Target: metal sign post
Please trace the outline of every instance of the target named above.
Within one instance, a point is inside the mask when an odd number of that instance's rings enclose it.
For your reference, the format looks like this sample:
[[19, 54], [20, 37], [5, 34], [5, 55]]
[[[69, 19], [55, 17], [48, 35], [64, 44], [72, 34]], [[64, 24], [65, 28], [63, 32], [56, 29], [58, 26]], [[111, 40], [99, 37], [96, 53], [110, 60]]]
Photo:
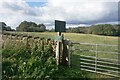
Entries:
[[61, 32], [65, 32], [66, 30], [66, 22], [65, 21], [61, 21], [55, 20], [55, 32], [57, 32], [57, 36], [55, 36], [55, 41], [57, 41], [56, 52], [56, 64], [59, 65], [60, 63], [60, 58], [61, 54], [60, 56], [61, 50], [61, 44], [63, 37], [61, 36]]

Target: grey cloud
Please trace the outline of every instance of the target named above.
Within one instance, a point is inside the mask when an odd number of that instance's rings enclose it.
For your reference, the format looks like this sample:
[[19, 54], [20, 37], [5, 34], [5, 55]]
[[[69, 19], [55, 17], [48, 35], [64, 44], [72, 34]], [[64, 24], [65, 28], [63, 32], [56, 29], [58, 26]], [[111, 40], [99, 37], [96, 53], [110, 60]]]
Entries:
[[15, 12], [19, 11], [17, 12], [21, 11], [26, 15], [33, 16], [37, 16], [37, 14], [34, 10], [33, 8], [28, 5], [27, 5], [22, 6], [21, 4], [21, 6], [17, 4], [17, 3], [19, 2], [15, 2], [16, 4], [7, 2], [4, 2], [2, 5], [3, 8], [9, 9], [13, 11], [14, 12]]
[[12, 4], [7, 2], [4, 2], [2, 5], [3, 9], [4, 8], [10, 9], [14, 11], [22, 10], [22, 8], [16, 4]]
[[[74, 20], [70, 19], [72, 20], [67, 20], [67, 23], [70, 24], [77, 24], [75, 25], [80, 24], [93, 24], [100, 23], [111, 22], [118, 21], [118, 3], [116, 2], [106, 2], [105, 5], [106, 11], [109, 11], [109, 13], [104, 15], [102, 18], [95, 20], [90, 20], [82, 21], [81, 19], [77, 20]], [[96, 17], [98, 16], [93, 16]], [[103, 13], [105, 13], [104, 11]], [[88, 14], [89, 14], [89, 13], [88, 12]], [[83, 13], [83, 15], [84, 15], [84, 14]]]
[[[10, 10], [16, 15], [12, 15], [10, 16], [14, 18], [12, 19], [15, 22], [13, 23], [9, 20], [11, 20], [8, 15], [10, 13], [6, 13], [6, 19], [3, 20], [9, 23], [14, 25], [14, 28], [16, 24], [23, 20], [27, 20], [32, 21], [39, 23], [43, 23], [47, 26], [50, 27], [54, 25], [54, 20], [57, 19], [61, 19], [66, 21], [68, 25], [76, 25], [83, 24], [90, 25], [99, 23], [103, 23], [114, 22], [118, 20], [118, 9], [117, 2], [105, 2], [99, 5], [99, 3], [97, 4], [94, 3], [92, 4], [88, 2], [87, 1], [87, 5], [85, 5], [81, 3], [76, 3], [73, 5], [68, 3], [66, 4], [62, 4], [56, 3], [58, 4], [57, 7], [55, 6], [48, 2], [49, 3], [45, 6], [36, 8], [35, 7], [31, 7], [26, 3], [20, 5], [20, 4], [6, 2], [7, 3], [2, 4], [3, 9], [5, 8]], [[97, 8], [99, 9], [101, 10], [97, 10]], [[21, 13], [18, 15], [16, 14]], [[50, 4], [51, 4], [52, 5], [48, 5]], [[91, 7], [92, 5], [92, 9]], [[84, 8], [85, 6], [85, 10]], [[6, 12], [8, 12], [7, 10]], [[95, 16], [94, 14], [95, 12]], [[54, 3], [54, 0], [53, 1]]]

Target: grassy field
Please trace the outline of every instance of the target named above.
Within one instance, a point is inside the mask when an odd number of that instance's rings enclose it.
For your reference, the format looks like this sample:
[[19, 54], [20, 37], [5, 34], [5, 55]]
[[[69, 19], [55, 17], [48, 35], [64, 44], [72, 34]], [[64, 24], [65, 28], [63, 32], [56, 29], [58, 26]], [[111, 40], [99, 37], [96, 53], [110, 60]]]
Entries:
[[[109, 44], [118, 45], [118, 37], [108, 36], [93, 35], [91, 34], [85, 34], [69, 33], [61, 33], [63, 34], [65, 39], [68, 39], [73, 42], [87, 43], [98, 44]], [[25, 34], [29, 35], [42, 37], [54, 39], [54, 37], [58, 34], [55, 32], [15, 32], [18, 34]], [[81, 54], [93, 56], [95, 56], [95, 53], [85, 52], [75, 51], [72, 56], [73, 56], [73, 63], [75, 64], [79, 64], [79, 59]], [[87, 72], [85, 73], [88, 77], [92, 78], [96, 78], [94, 77], [101, 78], [110, 78], [110, 76], [108, 76], [97, 74]], [[104, 58], [102, 57], [106, 58], [105, 57], [113, 58], [117, 58], [119, 56], [117, 55], [109, 55], [105, 54], [104, 56], [104, 53], [102, 53], [98, 55], [100, 56], [98, 57]], [[95, 50], [95, 47], [80, 45], [73, 45], [74, 48], [76, 48], [90, 49], [94, 48]], [[117, 52], [118, 50], [115, 51], [113, 48], [107, 47], [102, 47], [98, 48], [101, 50], [105, 50], [110, 52], [114, 51]], [[77, 67], [70, 68], [73, 70], [74, 72], [74, 70], [79, 72], [80, 68], [78, 67]], [[68, 71], [65, 73], [69, 72], [70, 69], [65, 69]], [[13, 33], [12, 31], [11, 33]]]
[[[68, 39], [73, 42], [89, 43], [102, 44], [113, 44], [117, 45], [118, 43], [118, 37], [108, 36], [95, 35], [91, 34], [86, 34], [72, 33], [61, 33], [63, 34], [65, 39]], [[29, 35], [43, 37], [55, 39], [53, 38], [58, 34], [55, 32], [17, 32], [15, 33], [22, 34], [28, 34]]]

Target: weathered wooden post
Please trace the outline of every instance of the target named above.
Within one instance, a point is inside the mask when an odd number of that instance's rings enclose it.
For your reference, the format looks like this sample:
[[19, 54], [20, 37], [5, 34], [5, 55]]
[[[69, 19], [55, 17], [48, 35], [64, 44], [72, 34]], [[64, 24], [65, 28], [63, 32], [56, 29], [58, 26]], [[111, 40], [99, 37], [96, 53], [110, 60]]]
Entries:
[[68, 65], [70, 68], [71, 63], [69, 62], [71, 62], [70, 57], [70, 47], [71, 43], [69, 39], [65, 40], [63, 40], [63, 47], [62, 60], [62, 64], [64, 65]]
[[[56, 52], [56, 58], [57, 62], [56, 60], [58, 66], [60, 63], [60, 41], [57, 41]], [[57, 33], [59, 37], [61, 34], [60, 32]]]
[[68, 56], [68, 64], [69, 68], [71, 64], [70, 55], [71, 57], [70, 50], [71, 43], [69, 39], [67, 39], [67, 44]]
[[66, 28], [65, 29], [66, 25], [66, 22], [65, 21], [61, 21], [55, 20], [55, 32], [57, 32], [57, 36], [55, 38], [56, 43], [57, 41], [56, 50], [56, 64], [59, 65], [60, 65], [60, 57], [61, 55], [60, 56], [61, 50], [61, 44], [63, 37], [61, 36], [61, 32], [65, 32]]
[[41, 38], [41, 49], [44, 50], [44, 38]]
[[68, 52], [67, 47], [67, 40], [63, 40], [63, 46], [62, 59], [62, 65], [66, 66], [67, 64], [67, 60], [66, 60]]

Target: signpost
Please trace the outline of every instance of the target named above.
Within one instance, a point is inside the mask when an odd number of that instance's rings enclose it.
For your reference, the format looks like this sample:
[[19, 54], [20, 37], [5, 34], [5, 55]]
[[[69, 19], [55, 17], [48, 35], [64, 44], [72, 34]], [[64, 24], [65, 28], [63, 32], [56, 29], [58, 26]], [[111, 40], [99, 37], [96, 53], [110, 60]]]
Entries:
[[57, 41], [56, 51], [56, 55], [57, 65], [61, 64], [60, 63], [60, 58], [61, 54], [60, 56], [61, 50], [61, 43], [63, 39], [63, 36], [61, 36], [61, 32], [65, 32], [66, 30], [66, 22], [64, 21], [55, 20], [55, 32], [57, 32], [57, 36], [55, 37], [55, 41]]
[[55, 32], [66, 32], [66, 22], [64, 21], [55, 20]]

